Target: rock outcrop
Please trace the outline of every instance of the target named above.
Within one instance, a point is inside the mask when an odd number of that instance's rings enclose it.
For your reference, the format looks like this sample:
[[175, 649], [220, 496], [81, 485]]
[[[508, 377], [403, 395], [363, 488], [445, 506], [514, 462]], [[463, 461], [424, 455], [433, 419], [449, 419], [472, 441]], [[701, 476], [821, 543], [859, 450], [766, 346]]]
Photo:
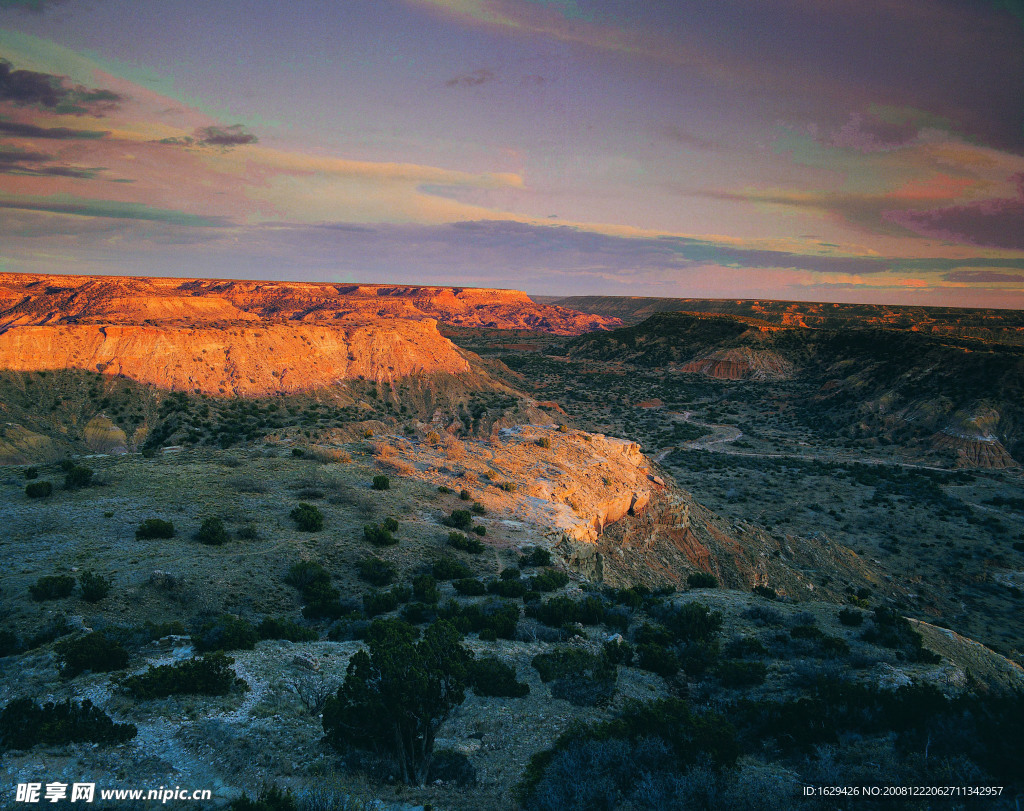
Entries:
[[88, 323], [130, 325], [220, 326], [242, 322], [277, 321], [325, 322], [348, 325], [377, 323], [382, 319], [433, 320], [452, 326], [532, 330], [568, 336], [621, 325], [617, 318], [585, 314], [563, 307], [537, 304], [522, 291], [476, 288], [127, 277], [62, 276], [0, 273], [0, 327]]
[[746, 346], [718, 351], [706, 356], [691, 361], [680, 368], [681, 372], [700, 373], [717, 379], [736, 380], [750, 378], [757, 380], [782, 380], [791, 378], [794, 371], [794, 365], [777, 353], [767, 350], [757, 350]]
[[261, 396], [318, 389], [349, 379], [388, 381], [412, 375], [440, 373], [459, 374], [471, 371], [468, 362], [449, 341], [440, 336], [434, 321], [391, 320], [380, 324], [344, 327], [309, 324], [279, 324], [192, 329], [175, 327], [68, 325], [11, 327], [0, 335], [0, 368], [18, 371], [81, 369], [119, 375], [166, 389], [217, 395]]

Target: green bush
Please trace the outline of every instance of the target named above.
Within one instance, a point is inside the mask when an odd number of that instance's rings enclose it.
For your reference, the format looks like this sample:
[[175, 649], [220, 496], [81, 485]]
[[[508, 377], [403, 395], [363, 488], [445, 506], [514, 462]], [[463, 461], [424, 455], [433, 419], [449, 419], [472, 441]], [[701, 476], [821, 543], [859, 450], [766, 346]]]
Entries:
[[322, 530], [324, 526], [324, 517], [322, 513], [316, 506], [302, 502], [289, 513], [289, 517], [295, 522], [298, 529], [305, 532], [314, 532]]
[[530, 578], [530, 583], [533, 590], [540, 592], [549, 592], [558, 590], [569, 582], [569, 576], [563, 572], [555, 570], [546, 570]]
[[257, 631], [260, 639], [267, 640], [275, 639], [296, 642], [316, 641], [320, 636], [314, 629], [303, 626], [288, 619], [265, 617], [257, 627]]
[[0, 631], [0, 658], [20, 653], [23, 649], [20, 639], [15, 632], [5, 629]]
[[48, 481], [34, 481], [26, 485], [25, 492], [27, 497], [32, 498], [42, 498], [49, 497], [53, 491], [52, 483]]
[[616, 672], [612, 670], [601, 670], [595, 673], [575, 673], [569, 674], [552, 682], [550, 688], [552, 697], [565, 700], [575, 706], [583, 707], [606, 706], [614, 696], [616, 689]]
[[477, 695], [488, 697], [523, 697], [529, 693], [529, 686], [524, 683], [517, 681], [516, 672], [513, 668], [493, 658], [483, 658], [470, 662], [468, 668], [468, 683]]
[[652, 643], [638, 644], [636, 649], [637, 659], [637, 667], [649, 671], [666, 678], [675, 675], [681, 668], [682, 664], [679, 657], [673, 649], [667, 646]]
[[776, 591], [772, 588], [767, 586], [759, 585], [752, 589], [753, 593], [766, 599], [772, 600], [776, 600], [778, 596]]
[[471, 578], [472, 572], [468, 566], [459, 561], [449, 558], [441, 558], [433, 563], [432, 568], [432, 573], [435, 579], [442, 581]]
[[246, 684], [236, 677], [232, 667], [234, 660], [222, 651], [218, 651], [173, 665], [150, 666], [146, 672], [132, 676], [122, 681], [122, 689], [129, 695], [142, 700], [160, 698], [177, 694], [226, 695], [236, 683]]
[[255, 799], [250, 799], [245, 792], [227, 807], [227, 811], [298, 811], [298, 807], [290, 788], [283, 792], [275, 785], [264, 785]]
[[474, 554], [478, 554], [484, 551], [485, 545], [477, 539], [472, 539], [459, 532], [451, 532], [448, 536], [448, 545], [459, 550]]
[[229, 539], [229, 535], [222, 520], [218, 517], [209, 517], [204, 519], [196, 535], [196, 539], [204, 544], [213, 545], [224, 545]]
[[285, 578], [286, 583], [295, 587], [303, 592], [315, 584], [330, 584], [331, 577], [329, 573], [320, 563], [313, 561], [299, 561], [291, 566]]
[[405, 604], [400, 613], [400, 618], [404, 621], [412, 625], [418, 625], [435, 621], [438, 615], [437, 605], [419, 602]]
[[375, 586], [381, 587], [391, 584], [397, 578], [397, 568], [394, 563], [370, 556], [359, 561], [357, 565], [359, 578]]
[[486, 594], [486, 585], [480, 579], [474, 578], [463, 578], [454, 580], [452, 584], [459, 595], [464, 596], [480, 596]]
[[723, 687], [737, 688], [742, 687], [756, 686], [764, 683], [767, 673], [767, 666], [761, 662], [751, 662], [731, 660], [719, 662], [716, 673]]
[[412, 581], [412, 588], [414, 597], [419, 601], [424, 603], [433, 604], [437, 603], [440, 598], [440, 593], [438, 589], [436, 580], [431, 574], [421, 574], [414, 577]]
[[105, 598], [109, 593], [112, 587], [112, 580], [104, 577], [95, 573], [90, 570], [86, 570], [80, 574], [78, 579], [81, 590], [82, 599], [90, 603], [95, 603]]
[[519, 564], [522, 567], [530, 566], [541, 567], [550, 565], [552, 557], [550, 551], [541, 547], [525, 547], [524, 554], [520, 559]]
[[545, 436], [546, 437], [541, 437], [536, 440], [536, 444], [540, 447], [548, 450], [551, 446], [551, 442], [550, 438]]
[[363, 532], [365, 540], [377, 546], [390, 546], [398, 544], [398, 539], [388, 529], [380, 525], [368, 524], [364, 526]]
[[396, 610], [399, 604], [408, 602], [412, 595], [411, 590], [406, 587], [397, 586], [386, 592], [378, 591], [371, 591], [363, 596], [364, 612], [369, 619]]
[[149, 518], [140, 523], [135, 533], [136, 540], [150, 539], [166, 539], [174, 537], [175, 532], [172, 522], [154, 518]]
[[71, 595], [74, 589], [76, 582], [74, 577], [67, 575], [52, 575], [39, 578], [36, 583], [29, 586], [29, 592], [34, 601], [43, 601], [65, 598]]
[[95, 631], [83, 636], [58, 642], [55, 646], [55, 650], [61, 663], [60, 672], [63, 677], [71, 678], [85, 671], [102, 672], [109, 672], [126, 668], [129, 658], [129, 652], [119, 643], [111, 640], [101, 631]]
[[382, 491], [390, 489], [390, 480], [388, 476], [384, 475], [377, 475], [373, 477], [372, 486], [374, 490]]
[[93, 483], [93, 478], [94, 474], [92, 470], [84, 466], [72, 465], [66, 472], [64, 484], [64, 489], [69, 490], [74, 490], [87, 487]]
[[704, 572], [693, 572], [688, 575], [687, 580], [688, 586], [693, 589], [717, 588], [719, 584], [718, 579], [712, 574]]
[[490, 581], [487, 585], [487, 591], [492, 594], [511, 599], [522, 598], [529, 589], [528, 581], [521, 579], [501, 579]]
[[480, 525], [476, 525], [472, 527], [472, 532], [482, 537], [486, 535], [486, 527]]
[[514, 638], [520, 615], [519, 607], [514, 603], [503, 601], [490, 601], [484, 604], [472, 604], [461, 606], [452, 599], [439, 612], [440, 617], [451, 622], [462, 634], [473, 632], [481, 633], [487, 630], [493, 631], [495, 637], [510, 639]]
[[221, 650], [234, 650], [238, 649], [249, 650], [253, 649], [259, 638], [257, 630], [247, 620], [224, 613], [218, 620], [205, 623], [193, 637], [193, 641], [197, 650], [201, 652]]
[[545, 625], [556, 628], [575, 623], [583, 625], [598, 625], [606, 620], [605, 605], [600, 598], [593, 596], [588, 596], [579, 601], [565, 596], [557, 596], [549, 599], [543, 603], [530, 609], [528, 613], [534, 616]]
[[486, 508], [480, 503], [474, 501], [470, 508], [471, 514], [476, 515], [482, 515], [486, 514]]
[[135, 737], [137, 733], [136, 726], [129, 724], [117, 724], [107, 714], [87, 700], [75, 704], [69, 699], [59, 703], [49, 702], [39, 706], [31, 698], [19, 698], [9, 702], [0, 713], [0, 748], [7, 750], [20, 750], [32, 748], [37, 745], [62, 746], [71, 743], [94, 743], [102, 745], [122, 743]]
[[467, 531], [471, 529], [473, 520], [472, 515], [468, 510], [454, 509], [448, 518], [444, 519], [443, 523], [448, 526], [460, 530]]
[[633, 646], [624, 640], [620, 638], [606, 641], [603, 646], [603, 655], [606, 661], [612, 665], [629, 665], [633, 662], [634, 652]]
[[863, 622], [864, 615], [860, 610], [844, 608], [838, 612], [838, 619], [842, 625], [853, 627], [860, 626]]
[[460, 500], [466, 501], [471, 499], [471, 495], [470, 491], [466, 489], [461, 489], [459, 495]]
[[39, 472], [37, 468], [33, 466], [31, 466], [24, 469], [23, 472], [24, 478], [28, 480], [38, 479]]
[[542, 681], [546, 683], [576, 673], [594, 669], [600, 665], [599, 657], [580, 649], [563, 647], [535, 655], [531, 663], [538, 672]]

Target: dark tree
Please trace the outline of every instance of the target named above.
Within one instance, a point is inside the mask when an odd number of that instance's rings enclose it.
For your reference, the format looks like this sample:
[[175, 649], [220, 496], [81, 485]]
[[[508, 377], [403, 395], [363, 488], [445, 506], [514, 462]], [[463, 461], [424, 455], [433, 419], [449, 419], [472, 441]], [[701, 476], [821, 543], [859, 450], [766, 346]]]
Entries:
[[473, 656], [461, 643], [461, 636], [452, 624], [442, 620], [430, 625], [418, 643], [416, 628], [400, 620], [376, 620], [367, 631], [368, 650], [363, 648], [353, 656], [348, 667], [345, 681], [324, 708], [323, 725], [328, 741], [338, 749], [361, 748], [391, 755], [397, 762], [403, 782], [423, 786], [429, 772], [436, 733], [455, 707], [464, 701], [468, 664]]

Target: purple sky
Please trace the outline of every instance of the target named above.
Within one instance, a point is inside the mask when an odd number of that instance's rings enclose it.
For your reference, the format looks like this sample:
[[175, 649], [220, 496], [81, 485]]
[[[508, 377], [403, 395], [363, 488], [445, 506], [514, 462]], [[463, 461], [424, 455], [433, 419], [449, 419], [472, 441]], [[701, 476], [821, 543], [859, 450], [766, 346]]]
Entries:
[[9, 271], [108, 273], [422, 283], [514, 287], [537, 293], [740, 297], [1024, 307], [1024, 5], [1017, 0], [722, 0], [657, 2], [564, 0], [215, 0], [0, 0], [0, 199], [0, 267]]

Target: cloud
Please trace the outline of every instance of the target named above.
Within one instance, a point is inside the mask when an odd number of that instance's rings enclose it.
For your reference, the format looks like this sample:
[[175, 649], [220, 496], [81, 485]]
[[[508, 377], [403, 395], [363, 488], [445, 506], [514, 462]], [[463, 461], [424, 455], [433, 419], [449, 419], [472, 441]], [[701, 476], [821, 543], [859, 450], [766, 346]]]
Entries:
[[1013, 178], [1017, 182], [1018, 194], [1016, 198], [994, 198], [970, 202], [966, 204], [926, 210], [891, 210], [882, 212], [883, 219], [896, 223], [920, 235], [979, 246], [1017, 250], [1024, 250], [1024, 172]]
[[254, 134], [247, 132], [242, 125], [232, 125], [227, 127], [209, 126], [196, 130], [194, 137], [199, 144], [205, 145], [231, 147], [256, 143], [258, 139]]
[[45, 199], [0, 199], [0, 209], [5, 209], [77, 216], [152, 221], [197, 227], [221, 227], [227, 224], [222, 218], [198, 216], [185, 212], [156, 208], [139, 203], [75, 198], [62, 194], [63, 202]]
[[490, 70], [485, 68], [481, 68], [465, 74], [461, 74], [450, 79], [445, 82], [445, 86], [450, 88], [457, 87], [471, 87], [493, 82], [497, 81], [495, 74]]
[[29, 152], [16, 150], [0, 150], [0, 174], [10, 174], [81, 179], [92, 178], [100, 169], [75, 167], [64, 164], [55, 164], [43, 165], [52, 160], [52, 156], [38, 152]]
[[66, 87], [64, 78], [52, 74], [13, 68], [10, 62], [0, 58], [0, 101], [8, 101], [20, 106], [33, 106], [47, 109], [59, 114], [82, 114], [101, 115], [124, 99], [118, 94], [106, 89], [91, 89], [78, 85]]
[[16, 137], [70, 140], [75, 139], [96, 139], [105, 137], [109, 135], [109, 131], [72, 129], [60, 127], [43, 127], [31, 124], [8, 121], [0, 121], [0, 133]]
[[1013, 274], [990, 271], [979, 271], [961, 270], [947, 273], [942, 276], [943, 280], [955, 282], [999, 284], [1013, 284], [1024, 285], [1024, 274]]

